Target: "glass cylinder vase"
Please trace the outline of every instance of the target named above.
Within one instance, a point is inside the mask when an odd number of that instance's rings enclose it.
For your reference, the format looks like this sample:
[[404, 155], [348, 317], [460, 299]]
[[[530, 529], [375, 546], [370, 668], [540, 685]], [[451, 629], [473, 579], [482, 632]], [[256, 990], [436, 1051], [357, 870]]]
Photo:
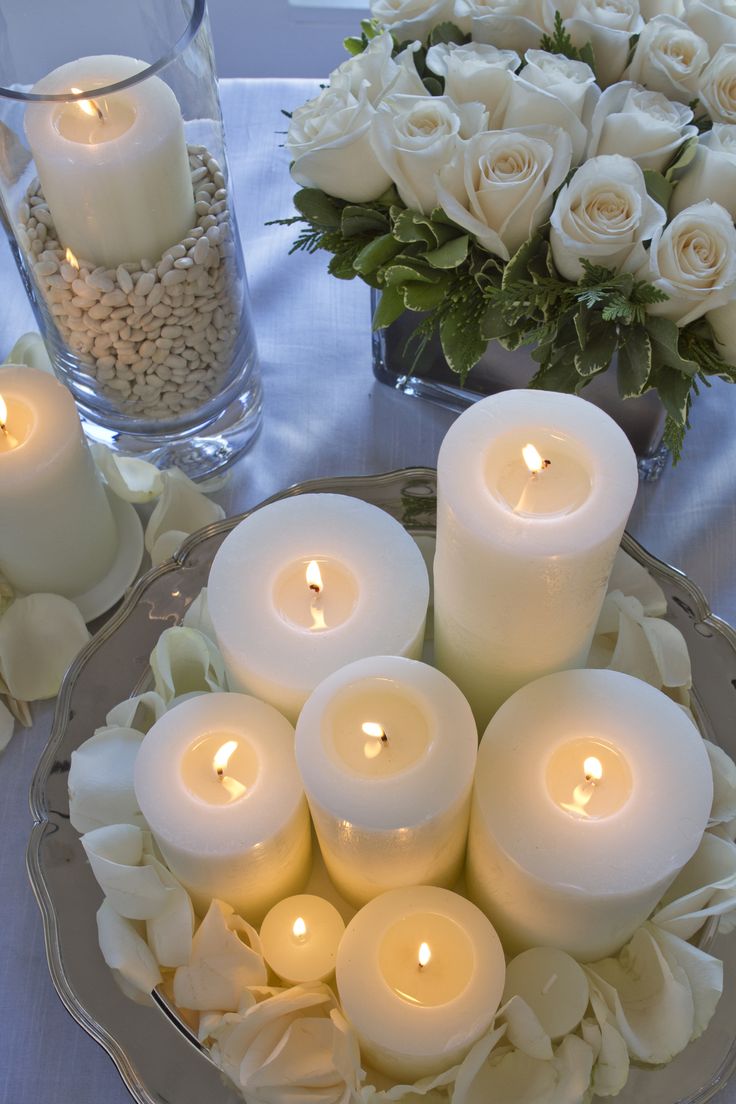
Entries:
[[196, 479], [226, 467], [250, 445], [262, 417], [260, 378], [243, 258], [235, 218], [205, 0], [68, 0], [63, 5], [44, 0], [0, 0], [0, 216], [57, 376], [71, 389], [90, 436], [125, 454], [144, 457], [163, 467], [174, 464]]

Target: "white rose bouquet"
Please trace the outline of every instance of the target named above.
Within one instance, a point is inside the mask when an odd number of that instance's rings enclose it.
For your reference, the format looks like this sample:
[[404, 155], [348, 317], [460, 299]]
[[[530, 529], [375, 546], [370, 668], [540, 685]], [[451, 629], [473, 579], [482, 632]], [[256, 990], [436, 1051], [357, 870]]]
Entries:
[[618, 389], [625, 399], [656, 388], [669, 416], [665, 440], [678, 457], [698, 381], [714, 375], [736, 382], [736, 198], [736, 9], [730, 0], [622, 0], [373, 0], [373, 19], [363, 22], [361, 37], [345, 40], [350, 55], [318, 96], [293, 112], [288, 135], [298, 215], [281, 223], [305, 223], [293, 248], [331, 252], [330, 272], [341, 279], [359, 277], [381, 293], [373, 328], [387, 327], [407, 310], [417, 312], [416, 357], [437, 331], [448, 366], [464, 381], [493, 339], [509, 350], [528, 344], [539, 367], [531, 386], [577, 392], [616, 358]]

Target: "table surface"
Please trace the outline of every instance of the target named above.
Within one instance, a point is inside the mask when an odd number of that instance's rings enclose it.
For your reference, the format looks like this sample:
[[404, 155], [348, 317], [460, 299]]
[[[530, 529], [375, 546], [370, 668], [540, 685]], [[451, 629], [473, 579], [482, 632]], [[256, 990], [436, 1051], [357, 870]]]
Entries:
[[[229, 485], [217, 496], [229, 515], [246, 510], [282, 488], [307, 479], [340, 475], [373, 474], [409, 466], [435, 466], [439, 444], [455, 416], [430, 404], [401, 395], [374, 381], [371, 370], [369, 292], [360, 281], [341, 282], [326, 276], [326, 254], [287, 256], [293, 230], [263, 224], [292, 213], [288, 152], [283, 148], [285, 121], [280, 109], [291, 110], [319, 90], [316, 80], [226, 80], [221, 89], [235, 199], [252, 297], [265, 391], [264, 427], [252, 450], [235, 466]], [[109, 1057], [69, 1016], [54, 991], [47, 968], [40, 916], [25, 871], [25, 854], [31, 823], [27, 802], [31, 777], [50, 730], [52, 705], [35, 707], [33, 728], [17, 733], [0, 762], [0, 1104], [125, 1104], [131, 1100]], [[676, 469], [668, 468], [656, 484], [641, 485], [628, 529], [651, 553], [685, 571], [703, 589], [715, 613], [736, 624], [736, 389], [718, 381], [697, 400], [684, 458]], [[35, 324], [7, 246], [0, 246], [0, 352], [7, 353], [17, 336]], [[717, 1104], [736, 1104], [736, 1084], [720, 1093]]]

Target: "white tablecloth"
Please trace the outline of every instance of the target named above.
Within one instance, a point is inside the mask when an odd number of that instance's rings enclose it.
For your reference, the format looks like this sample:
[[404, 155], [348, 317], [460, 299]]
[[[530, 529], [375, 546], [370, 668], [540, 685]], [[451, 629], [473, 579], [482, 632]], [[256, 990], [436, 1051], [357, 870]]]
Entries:
[[[240, 512], [293, 482], [325, 476], [378, 473], [407, 466], [435, 465], [439, 445], [454, 416], [431, 405], [399, 395], [374, 381], [371, 370], [368, 290], [361, 282], [338, 282], [326, 276], [326, 255], [287, 257], [293, 230], [264, 226], [265, 221], [291, 214], [288, 154], [282, 146], [285, 120], [279, 109], [292, 109], [318, 90], [317, 81], [223, 81], [222, 98], [238, 216], [248, 270], [265, 388], [264, 430], [219, 497], [229, 514]], [[25, 852], [31, 824], [27, 796], [32, 774], [49, 732], [51, 708], [36, 709], [34, 728], [18, 734], [0, 760], [0, 1104], [125, 1104], [130, 1098], [109, 1058], [68, 1015], [54, 991], [47, 969], [40, 916], [25, 874]], [[718, 382], [697, 401], [684, 459], [676, 470], [668, 469], [658, 483], [641, 486], [628, 529], [650, 552], [682, 569], [702, 587], [716, 613], [736, 624], [736, 389]], [[20, 333], [33, 327], [32, 315], [7, 247], [0, 247], [0, 353], [6, 353]], [[719, 1104], [736, 1104], [736, 1086], [719, 1095]]]

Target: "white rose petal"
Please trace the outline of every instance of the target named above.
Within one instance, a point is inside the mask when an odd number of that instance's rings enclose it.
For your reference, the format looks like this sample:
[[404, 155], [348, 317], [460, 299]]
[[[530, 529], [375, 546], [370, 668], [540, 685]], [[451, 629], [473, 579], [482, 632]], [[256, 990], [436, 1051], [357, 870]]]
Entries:
[[544, 1060], [552, 1059], [553, 1055], [552, 1043], [550, 1037], [545, 1031], [533, 1009], [520, 997], [516, 995], [498, 1010], [497, 1016], [507, 1024], [506, 1038], [515, 1047], [532, 1058]]
[[215, 632], [210, 617], [207, 600], [207, 589], [205, 586], [187, 609], [183, 619], [184, 627], [196, 629], [215, 641]]
[[153, 500], [161, 494], [164, 484], [164, 476], [155, 466], [143, 460], [119, 455], [105, 445], [98, 442], [91, 442], [90, 446], [94, 460], [105, 482], [117, 497], [129, 502], [142, 503]]
[[189, 964], [178, 968], [174, 977], [174, 1000], [179, 1007], [196, 1010], [231, 1011], [237, 1010], [242, 993], [248, 986], [266, 984], [267, 974], [257, 933], [245, 920], [235, 914], [231, 906], [215, 899], [193, 937]]
[[483, 104], [489, 113], [489, 126], [494, 130], [502, 117], [510, 84], [510, 74], [520, 66], [520, 56], [512, 50], [498, 50], [495, 46], [472, 43], [462, 46], [451, 43], [432, 46], [427, 55], [427, 66], [431, 71], [445, 78], [445, 95], [457, 103], [477, 102]]
[[529, 50], [526, 54], [523, 76], [526, 81], [557, 97], [582, 121], [587, 123], [599, 94], [595, 81], [595, 75], [589, 65], [541, 50]]
[[591, 1086], [594, 1092], [600, 1096], [615, 1096], [623, 1089], [628, 1079], [630, 1064], [628, 1050], [625, 1040], [612, 1022], [609, 1011], [598, 991], [592, 989], [590, 1003], [596, 1019], [595, 1023], [585, 1019], [582, 1024], [582, 1036], [592, 1046], [595, 1056], [595, 1061]]
[[683, 326], [736, 297], [736, 231], [730, 216], [719, 204], [704, 201], [686, 209], [676, 216], [664, 230], [658, 229], [653, 237], [648, 258], [636, 273], [637, 278], [650, 281], [670, 297], [667, 301], [650, 305], [649, 312], [672, 319], [679, 326]]
[[736, 45], [728, 44], [720, 47], [700, 75], [697, 89], [699, 98], [714, 122], [736, 124]]
[[723, 990], [723, 963], [700, 949], [652, 924], [648, 924], [647, 928], [657, 943], [673, 974], [682, 970], [687, 977], [694, 1003], [694, 1021], [691, 1036], [691, 1041], [700, 1037], [712, 1018]]
[[5, 363], [13, 365], [27, 365], [53, 374], [53, 368], [44, 342], [39, 333], [35, 332], [28, 332], [20, 337], [16, 342], [6, 358]]
[[399, 42], [414, 39], [424, 42], [434, 27], [443, 22], [453, 21], [454, 0], [388, 0], [371, 0], [370, 6], [372, 17], [389, 28]]
[[470, 19], [473, 41], [493, 44], [502, 49], [514, 50], [523, 54], [526, 50], [538, 48], [543, 33], [553, 32], [555, 5], [551, 0], [458, 0], [457, 8], [459, 21], [465, 26]]
[[319, 188], [331, 195], [354, 203], [369, 202], [378, 198], [390, 185], [390, 179], [374, 156], [371, 139], [375, 110], [368, 98], [368, 82], [364, 81], [357, 97], [351, 91], [349, 78], [339, 74], [319, 95], [295, 110], [291, 118], [286, 143], [293, 160], [291, 175], [302, 186]]
[[549, 216], [554, 194], [570, 169], [571, 143], [568, 135], [558, 128], [539, 126], [484, 133], [474, 137], [464, 146], [463, 191], [460, 201], [444, 186], [445, 174], [441, 171], [438, 183], [438, 192], [443, 209], [451, 219], [473, 234], [484, 248], [506, 260], [520, 247]]
[[554, 1057], [548, 1060], [534, 1059], [517, 1049], [502, 1047], [492, 1050], [488, 1058], [479, 1068], [470, 1084], [461, 1079], [465, 1062], [461, 1065], [453, 1097], [454, 1104], [479, 1104], [483, 1101], [520, 1101], [538, 1104], [584, 1104], [588, 1094], [594, 1057], [592, 1048], [578, 1036], [568, 1035], [555, 1050]]
[[619, 272], [635, 270], [646, 258], [643, 242], [649, 240], [664, 223], [666, 218], [664, 210], [648, 196], [642, 171], [636, 163], [618, 155], [593, 157], [579, 168], [570, 182], [560, 192], [551, 216], [550, 242], [555, 265], [567, 280], [577, 280], [583, 275], [581, 257]]
[[684, 4], [683, 0], [639, 0], [641, 14], [645, 22], [649, 22], [658, 15], [669, 15], [682, 20], [684, 13]]
[[91, 636], [76, 605], [66, 598], [53, 594], [34, 594], [15, 600], [0, 619], [0, 676], [11, 696], [22, 701], [33, 701], [54, 697], [58, 692], [68, 666]]
[[128, 728], [115, 726], [100, 729], [72, 753], [68, 783], [70, 818], [72, 825], [80, 834], [88, 832], [105, 825], [126, 823], [144, 827], [146, 823], [139, 809], [134, 789], [134, 763], [143, 738], [141, 733]]
[[641, 168], [663, 172], [673, 159], [680, 146], [689, 139], [697, 135], [697, 129], [691, 122], [693, 115], [692, 110], [677, 102], [672, 102], [660, 93], [648, 91], [630, 82], [620, 82], [607, 89], [599, 99], [592, 117], [587, 155], [621, 154], [634, 160]]
[[144, 835], [140, 828], [126, 823], [101, 827], [83, 835], [80, 841], [86, 853], [95, 879], [112, 906], [120, 915], [133, 920], [144, 920], [152, 918], [162, 911], [167, 903], [169, 891], [152, 868], [140, 865], [143, 853]]
[[640, 13], [638, 0], [575, 0], [567, 3], [563, 1], [562, 7], [565, 26], [574, 44], [581, 47], [588, 43], [592, 46], [595, 59], [598, 81], [603, 88], [619, 80], [626, 65], [631, 36], [640, 32], [644, 25]]
[[438, 204], [435, 178], [440, 169], [454, 163], [458, 184], [462, 178], [462, 169], [459, 159], [463, 140], [486, 128], [487, 115], [481, 104], [471, 103], [457, 105], [448, 97], [418, 97], [397, 95], [389, 97], [377, 110], [373, 133], [374, 146], [377, 157], [395, 184], [403, 201], [409, 208], [429, 214]]
[[420, 43], [414, 43], [395, 58], [393, 52], [394, 43], [391, 33], [387, 31], [372, 39], [363, 52], [348, 59], [330, 74], [330, 82], [346, 77], [351, 94], [358, 100], [364, 88], [366, 99], [375, 107], [387, 92], [418, 95], [428, 95], [414, 64], [414, 54], [420, 47]]
[[162, 980], [156, 961], [150, 949], [132, 922], [120, 916], [106, 900], [96, 914], [99, 945], [104, 959], [109, 968], [121, 976], [124, 981], [135, 990], [143, 994], [149, 994]]
[[694, 159], [676, 185], [669, 206], [670, 215], [676, 214], [702, 200], [708, 199], [721, 205], [736, 219], [736, 125], [716, 123], [710, 131], [700, 136]]
[[669, 15], [658, 15], [645, 25], [639, 37], [631, 63], [624, 74], [624, 78], [646, 86], [649, 90], [662, 92], [666, 97], [688, 104], [698, 93], [698, 84], [700, 75], [709, 58], [708, 44], [681, 20]]
[[150, 852], [144, 851], [142, 864], [153, 869], [160, 881], [168, 889], [168, 895], [161, 910], [146, 921], [146, 939], [160, 966], [172, 968], [188, 964], [190, 960], [195, 919], [194, 912], [190, 896], [164, 864], [158, 861]]
[[225, 514], [222, 507], [208, 499], [190, 479], [176, 468], [166, 470], [163, 474], [163, 488], [159, 499], [152, 513], [145, 531], [145, 544], [147, 551], [151, 552], [160, 535], [170, 530], [175, 530], [190, 534], [201, 528], [224, 518]]
[[620, 590], [625, 594], [636, 597], [641, 603], [646, 615], [653, 617], [664, 617], [667, 611], [667, 602], [664, 592], [646, 568], [621, 549], [618, 549], [614, 561], [614, 565], [609, 581], [609, 591]]
[[713, 775], [714, 789], [714, 797], [708, 826], [730, 823], [736, 818], [736, 763], [725, 751], [710, 741], [705, 740], [704, 744], [710, 760]]
[[148, 691], [142, 694], [129, 698], [115, 706], [108, 713], [106, 717], [106, 725], [110, 727], [121, 727], [135, 730], [139, 733], [145, 734], [153, 724], [166, 711], [166, 704], [158, 693], [154, 691]]
[[732, 0], [686, 0], [682, 18], [696, 33], [706, 41], [712, 54], [716, 53], [720, 46], [726, 43], [736, 43], [736, 3]]
[[173, 529], [159, 534], [150, 552], [152, 566], [159, 566], [166, 561], [174, 557], [179, 550], [183, 542], [191, 533]]
[[665, 894], [656, 913], [652, 917], [652, 924], [683, 939], [691, 939], [711, 916], [732, 917], [736, 908], [736, 844], [706, 831], [695, 854], [680, 872]]
[[561, 128], [569, 134], [572, 142], [572, 162], [575, 166], [583, 159], [588, 139], [588, 132], [585, 125], [563, 100], [551, 92], [547, 92], [519, 76], [513, 75], [510, 84], [506, 109], [503, 120], [503, 128], [516, 130], [527, 126], [543, 124]]
[[162, 633], [150, 658], [150, 663], [155, 682], [155, 689], [168, 705], [177, 697], [189, 694], [224, 690], [226, 684], [224, 664], [221, 654], [209, 638], [197, 630], [176, 625]]

